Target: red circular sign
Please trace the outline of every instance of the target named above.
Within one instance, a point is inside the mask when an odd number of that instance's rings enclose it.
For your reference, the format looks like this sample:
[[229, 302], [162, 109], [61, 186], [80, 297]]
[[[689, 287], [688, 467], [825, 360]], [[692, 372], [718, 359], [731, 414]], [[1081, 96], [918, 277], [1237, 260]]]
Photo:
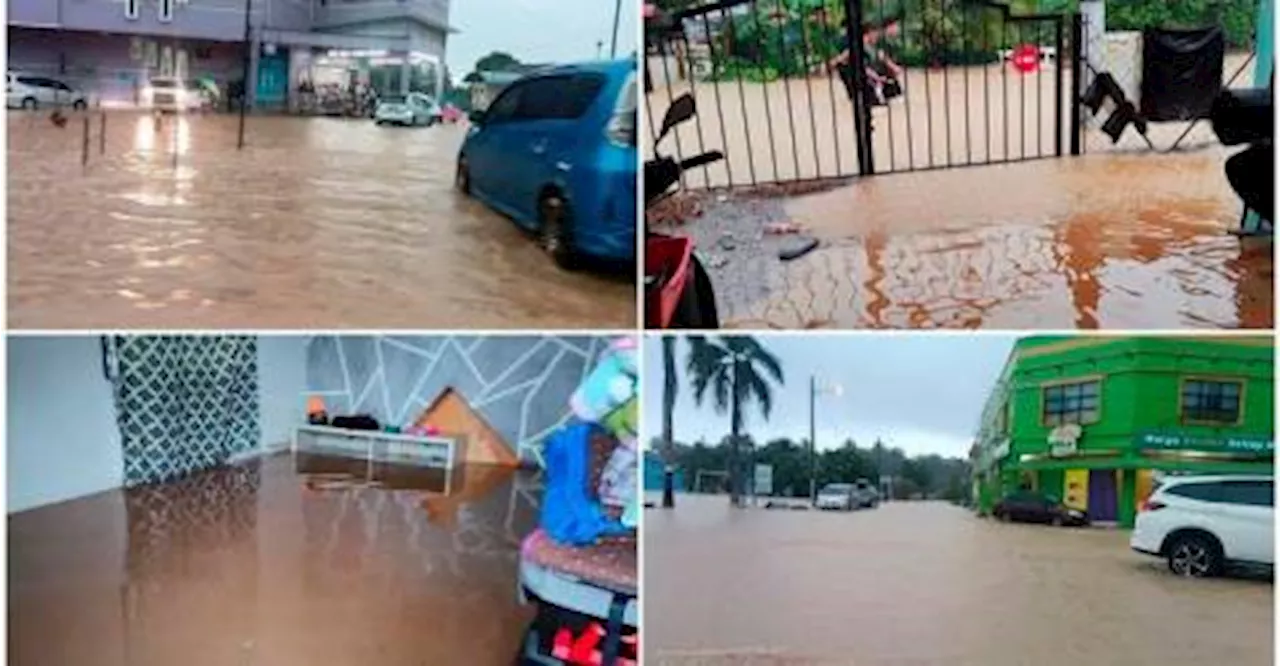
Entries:
[[1029, 73], [1038, 69], [1040, 65], [1040, 50], [1038, 46], [1030, 44], [1023, 44], [1015, 48], [1012, 53], [1011, 58], [1012, 63], [1015, 69], [1022, 73]]

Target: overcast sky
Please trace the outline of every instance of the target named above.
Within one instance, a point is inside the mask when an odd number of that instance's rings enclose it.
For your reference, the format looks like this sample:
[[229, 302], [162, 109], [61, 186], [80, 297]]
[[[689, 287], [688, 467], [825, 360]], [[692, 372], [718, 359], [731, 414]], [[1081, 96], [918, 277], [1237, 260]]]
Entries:
[[[794, 440], [807, 439], [809, 426], [808, 382], [811, 374], [842, 387], [841, 395], [819, 395], [816, 412], [818, 448], [835, 448], [851, 436], [859, 446], [871, 446], [878, 436], [887, 445], [899, 447], [910, 455], [929, 453], [959, 457], [967, 456], [987, 396], [1002, 369], [1015, 337], [966, 333], [962, 335], [895, 333], [891, 335], [757, 335], [758, 339], [781, 359], [787, 383], [776, 389], [771, 419], [765, 423], [757, 410], [750, 413], [745, 427], [757, 442], [784, 436]], [[718, 442], [729, 430], [729, 417], [715, 414], [709, 392], [703, 407], [697, 407], [684, 368], [688, 351], [687, 341], [677, 343], [677, 364], [681, 374], [681, 387], [674, 417], [675, 440]], [[662, 382], [661, 340], [657, 337], [646, 337], [644, 349], [644, 442], [661, 434]]]
[[[461, 32], [448, 36], [446, 62], [453, 79], [460, 80], [470, 72], [478, 59], [495, 50], [508, 52], [522, 62], [556, 63], [596, 59], [598, 41], [603, 42], [602, 56], [608, 58], [615, 10], [615, 0], [452, 0], [449, 23]], [[622, 0], [617, 52], [620, 58], [636, 50], [639, 8], [635, 0]]]

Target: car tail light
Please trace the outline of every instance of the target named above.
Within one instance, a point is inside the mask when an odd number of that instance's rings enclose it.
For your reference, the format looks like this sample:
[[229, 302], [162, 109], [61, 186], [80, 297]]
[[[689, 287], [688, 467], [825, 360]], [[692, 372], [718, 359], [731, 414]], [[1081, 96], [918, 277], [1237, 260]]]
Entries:
[[1141, 511], [1145, 512], [1152, 511], [1156, 511], [1165, 507], [1167, 505], [1157, 500], [1148, 499], [1142, 504]]

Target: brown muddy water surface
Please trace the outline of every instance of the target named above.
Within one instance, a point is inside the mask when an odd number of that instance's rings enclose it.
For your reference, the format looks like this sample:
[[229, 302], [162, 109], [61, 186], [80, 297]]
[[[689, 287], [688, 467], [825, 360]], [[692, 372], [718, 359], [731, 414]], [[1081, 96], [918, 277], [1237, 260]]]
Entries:
[[63, 129], [55, 128], [43, 114], [9, 113], [8, 126], [9, 322], [19, 328], [220, 328], [516, 328], [631, 327], [635, 323], [634, 281], [610, 271], [570, 273], [559, 270], [511, 221], [452, 190], [455, 156], [466, 130], [461, 126], [409, 129], [378, 128], [370, 121], [251, 116], [245, 152], [236, 152], [237, 119], [233, 116], [198, 116], [157, 127], [152, 117], [128, 113], [108, 113], [105, 154], [98, 155], [99, 119], [93, 116], [89, 168], [81, 168], [82, 125], [79, 114]]
[[468, 467], [454, 470], [447, 482], [443, 472], [321, 456], [283, 455], [199, 474], [179, 482], [110, 492], [10, 515], [8, 523], [8, 664], [66, 666], [366, 664], [420, 666], [445, 664], [510, 665], [532, 611], [515, 599], [519, 540], [535, 526], [538, 496], [535, 479], [503, 469]]
[[[1272, 240], [1232, 235], [1238, 227], [1241, 207], [1222, 174], [1224, 150], [1208, 149], [1184, 154], [1108, 154], [997, 166], [867, 178], [826, 192], [784, 200], [773, 217], [792, 220], [823, 242], [819, 249], [792, 263], [769, 260], [762, 269], [729, 259], [726, 282], [744, 279], [731, 273], [758, 273], [759, 290], [738, 289], [723, 295], [722, 316], [727, 326], [758, 328], [944, 327], [1162, 329], [1185, 328], [1270, 328], [1274, 319]], [[705, 218], [715, 219], [715, 204], [710, 204]], [[759, 233], [757, 229], [740, 228], [735, 233]]]
[[941, 503], [888, 503], [875, 510], [837, 513], [729, 509], [725, 496], [679, 496], [675, 511], [646, 510], [644, 532], [646, 663], [668, 666], [800, 666], [838, 664], [853, 666], [1077, 666], [1081, 664], [1202, 665], [1261, 666], [1272, 663], [1274, 587], [1269, 580], [1243, 579], [1184, 580], [1170, 575], [1162, 562], [1130, 552], [1126, 530], [1096, 528], [1081, 530], [1001, 523], [975, 518], [968, 510]]

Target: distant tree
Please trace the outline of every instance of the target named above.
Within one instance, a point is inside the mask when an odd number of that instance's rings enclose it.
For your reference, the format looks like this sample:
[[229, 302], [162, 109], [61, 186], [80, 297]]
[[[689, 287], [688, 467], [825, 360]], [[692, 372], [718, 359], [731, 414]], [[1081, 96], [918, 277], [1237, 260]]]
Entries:
[[474, 70], [479, 71], [489, 71], [493, 72], [510, 71], [518, 69], [522, 65], [520, 61], [508, 53], [500, 51], [494, 51], [477, 60]]

